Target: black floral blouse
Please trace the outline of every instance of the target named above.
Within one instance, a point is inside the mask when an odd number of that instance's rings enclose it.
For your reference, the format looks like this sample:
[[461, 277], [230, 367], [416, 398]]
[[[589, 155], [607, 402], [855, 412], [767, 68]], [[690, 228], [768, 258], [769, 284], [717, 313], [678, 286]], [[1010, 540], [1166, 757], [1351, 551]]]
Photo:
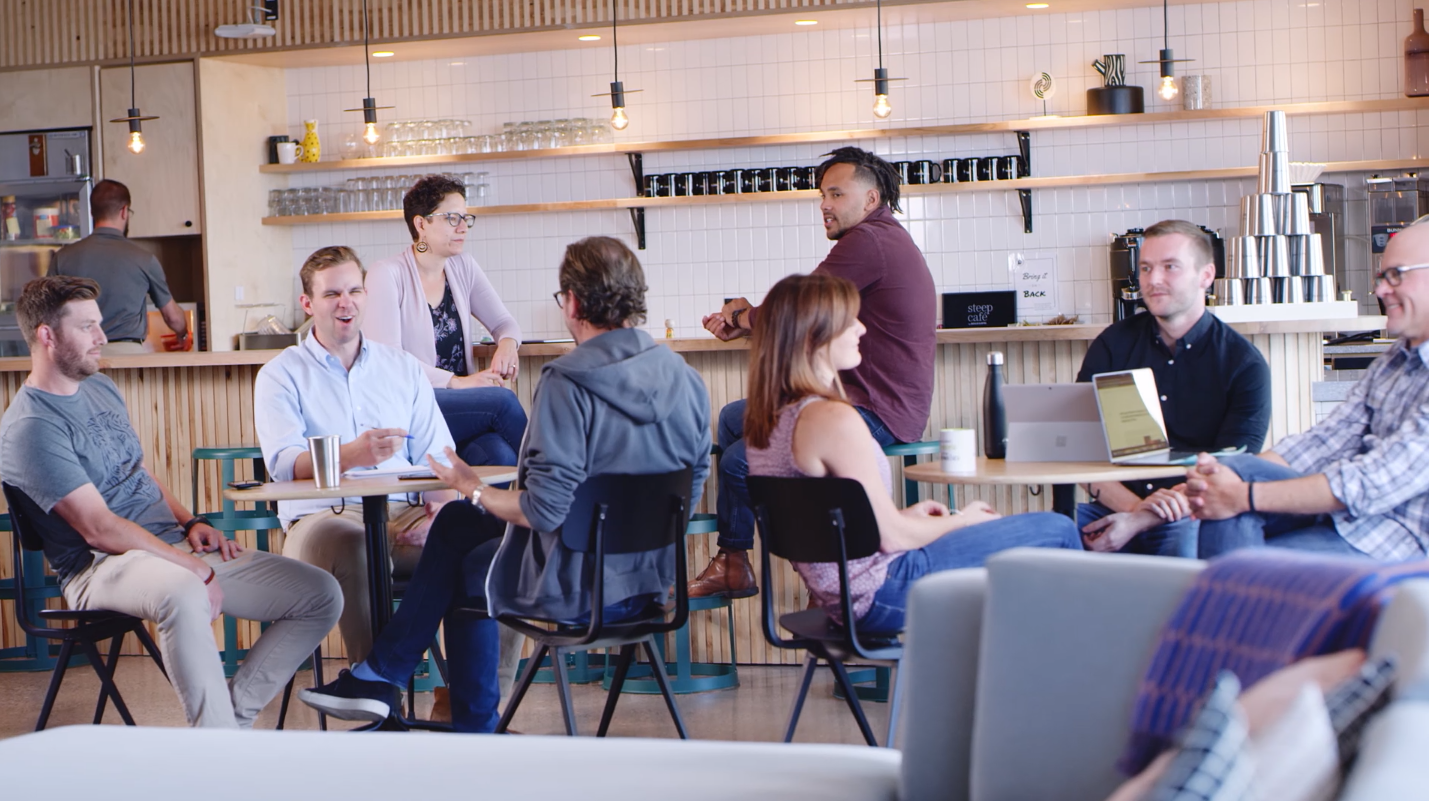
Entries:
[[449, 284], [444, 287], [443, 297], [438, 307], [430, 307], [434, 332], [437, 367], [459, 376], [467, 375], [467, 362], [463, 330], [459, 314]]

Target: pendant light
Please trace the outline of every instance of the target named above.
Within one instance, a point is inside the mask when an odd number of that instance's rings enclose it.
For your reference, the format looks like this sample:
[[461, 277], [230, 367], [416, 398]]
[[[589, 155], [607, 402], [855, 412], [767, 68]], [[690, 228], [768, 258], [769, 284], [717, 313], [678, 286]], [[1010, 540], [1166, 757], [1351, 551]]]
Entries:
[[592, 95], [592, 97], [610, 96], [613, 112], [609, 124], [617, 131], [622, 131], [629, 125], [629, 119], [625, 112], [625, 94], [639, 92], [644, 90], [625, 90], [618, 74], [618, 0], [612, 0], [612, 38], [613, 60], [613, 79], [610, 85], [610, 92]]
[[877, 19], [878, 66], [872, 79], [857, 79], [856, 82], [873, 82], [875, 91], [875, 102], [873, 108], [874, 115], [879, 119], [886, 119], [892, 114], [892, 107], [888, 99], [890, 81], [906, 80], [906, 78], [888, 78], [888, 71], [883, 65], [881, 12], [881, 0], [876, 3]]
[[1194, 59], [1175, 59], [1173, 51], [1169, 46], [1169, 0], [1163, 0], [1163, 16], [1164, 48], [1160, 50], [1159, 59], [1138, 62], [1144, 64], [1159, 64], [1161, 80], [1157, 91], [1162, 100], [1173, 101], [1179, 93], [1179, 89], [1174, 72], [1173, 64], [1194, 61]]
[[366, 92], [367, 96], [362, 99], [362, 108], [344, 109], [345, 113], [362, 111], [365, 125], [362, 138], [370, 146], [375, 146], [380, 138], [380, 133], [377, 127], [377, 110], [395, 108], [391, 106], [377, 106], [371, 88], [369, 40], [369, 17], [367, 0], [363, 0], [364, 61], [366, 70]]
[[131, 101], [125, 117], [110, 120], [111, 123], [127, 123], [129, 130], [129, 139], [127, 148], [136, 155], [142, 153], [145, 148], [145, 144], [143, 140], [141, 123], [145, 121], [158, 120], [159, 116], [143, 116], [136, 102], [135, 74], [134, 13], [133, 0], [129, 0], [128, 8], [129, 46], [131, 81]]

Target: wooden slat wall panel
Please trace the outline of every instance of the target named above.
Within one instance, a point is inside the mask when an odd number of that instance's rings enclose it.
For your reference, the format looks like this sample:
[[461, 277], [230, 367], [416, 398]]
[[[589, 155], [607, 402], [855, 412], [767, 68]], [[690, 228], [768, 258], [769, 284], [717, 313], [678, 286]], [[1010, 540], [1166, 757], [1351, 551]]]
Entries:
[[[278, 34], [266, 40], [223, 40], [212, 33], [217, 25], [246, 22], [250, 0], [134, 0], [135, 54], [140, 59], [183, 57], [360, 43], [363, 39], [361, 0], [288, 0], [280, 5], [282, 17], [274, 24]], [[0, 69], [114, 61], [128, 58], [128, 0], [0, 0]], [[611, 4], [597, 0], [369, 0], [373, 43], [467, 35], [545, 30], [609, 21]], [[774, 13], [798, 8], [869, 5], [864, 0], [620, 0], [619, 19], [634, 22], [676, 21], [682, 19]]]

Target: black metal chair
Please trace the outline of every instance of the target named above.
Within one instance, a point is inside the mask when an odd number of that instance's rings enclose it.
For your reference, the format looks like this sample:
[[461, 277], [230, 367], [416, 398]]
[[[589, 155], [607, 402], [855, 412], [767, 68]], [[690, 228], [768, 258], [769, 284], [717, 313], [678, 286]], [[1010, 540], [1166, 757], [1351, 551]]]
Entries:
[[[655, 637], [680, 629], [688, 620], [687, 569], [683, 539], [688, 522], [693, 470], [688, 468], [663, 474], [591, 476], [579, 486], [559, 535], [565, 548], [588, 555], [585, 587], [591, 618], [583, 623], [500, 614], [497, 619], [537, 642], [537, 649], [529, 660], [495, 731], [505, 732], [548, 652], [554, 671], [567, 733], [574, 736], [577, 731], [565, 660], [567, 652], [619, 646], [621, 650], [596, 736], [605, 737], [631, 665], [642, 645], [680, 738], [688, 740], [688, 733], [678, 709]], [[654, 603], [637, 615], [614, 622], [605, 621], [604, 577], [606, 556], [668, 550], [675, 560], [673, 617], [668, 607]], [[469, 609], [465, 615], [486, 615], [486, 609]]]
[[[851, 658], [898, 667], [903, 648], [897, 632], [858, 633], [848, 589], [848, 562], [878, 554], [881, 541], [876, 519], [862, 484], [849, 478], [780, 478], [750, 475], [747, 479], [761, 541], [761, 573], [767, 585], [761, 591], [765, 639], [776, 648], [807, 651], [800, 688], [789, 721], [784, 742], [791, 743], [814, 672], [821, 659], [827, 662], [868, 745], [878, 745], [843, 663]], [[802, 563], [837, 563], [840, 582], [840, 612], [844, 625], [837, 624], [822, 607], [775, 616], [773, 590], [768, 585], [771, 574], [771, 555]], [[890, 710], [887, 745], [892, 747], [900, 698], [900, 683], [895, 675]], [[795, 635], [794, 639], [784, 639], [777, 630], [782, 627]]]
[[[117, 612], [102, 610], [40, 610], [37, 619], [31, 617], [27, 601], [22, 550], [43, 551], [43, 541], [34, 528], [34, 522], [46, 516], [43, 510], [22, 491], [6, 482], [2, 488], [12, 519], [12, 550], [15, 578], [17, 619], [22, 629], [31, 637], [60, 641], [59, 654], [35, 729], [39, 731], [45, 728], [71, 658], [76, 647], [89, 661], [100, 681], [101, 687], [93, 722], [99, 725], [111, 697], [124, 723], [132, 727], [135, 723], [113, 680], [113, 673], [124, 636], [132, 632], [163, 674], [167, 676], [159, 651], [140, 618]], [[97, 644], [110, 639], [107, 663], [102, 656]], [[70, 628], [50, 626], [50, 622], [74, 622]]]

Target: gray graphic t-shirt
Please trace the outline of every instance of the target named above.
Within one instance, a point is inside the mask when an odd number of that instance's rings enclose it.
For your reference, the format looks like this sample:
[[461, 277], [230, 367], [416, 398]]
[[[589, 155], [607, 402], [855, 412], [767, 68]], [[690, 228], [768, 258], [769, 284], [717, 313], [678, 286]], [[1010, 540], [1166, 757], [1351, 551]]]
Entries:
[[82, 382], [76, 394], [62, 397], [23, 385], [0, 420], [0, 478], [24, 492], [47, 514], [35, 522], [44, 541], [45, 554], [63, 584], [94, 561], [90, 548], [82, 536], [52, 510], [56, 503], [85, 484], [93, 484], [113, 513], [137, 524], [167, 543], [179, 543], [184, 536], [155, 481], [144, 468], [142, 449], [118, 390], [110, 378], [98, 373]]

